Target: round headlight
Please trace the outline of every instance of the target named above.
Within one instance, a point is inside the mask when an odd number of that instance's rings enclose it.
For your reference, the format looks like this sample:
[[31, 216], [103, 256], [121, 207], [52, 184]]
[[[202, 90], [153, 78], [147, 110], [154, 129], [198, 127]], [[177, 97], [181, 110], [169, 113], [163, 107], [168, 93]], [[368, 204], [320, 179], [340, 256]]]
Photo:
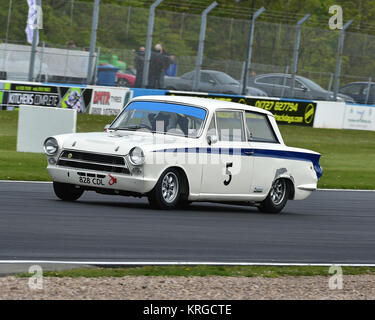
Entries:
[[143, 164], [145, 160], [144, 154], [142, 149], [138, 147], [135, 147], [131, 149], [129, 153], [129, 159], [132, 164], [137, 166]]
[[44, 143], [44, 148], [45, 152], [48, 156], [52, 156], [56, 154], [58, 150], [58, 144], [56, 139], [51, 137], [49, 138], [47, 138]]

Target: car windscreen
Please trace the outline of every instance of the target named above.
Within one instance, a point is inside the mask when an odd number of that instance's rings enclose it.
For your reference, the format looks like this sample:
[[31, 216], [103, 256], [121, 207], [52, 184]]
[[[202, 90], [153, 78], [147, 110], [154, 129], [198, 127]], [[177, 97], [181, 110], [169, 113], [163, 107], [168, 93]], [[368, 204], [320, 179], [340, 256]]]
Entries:
[[205, 118], [207, 113], [205, 109], [197, 107], [186, 105], [162, 102], [148, 101], [134, 101], [129, 104], [116, 119], [111, 126], [111, 129], [118, 130], [138, 130], [175, 135], [179, 135], [194, 138], [198, 137], [202, 129]]
[[321, 87], [321, 86], [309, 79], [302, 77], [299, 79], [309, 88], [313, 90], [323, 91], [327, 91]]

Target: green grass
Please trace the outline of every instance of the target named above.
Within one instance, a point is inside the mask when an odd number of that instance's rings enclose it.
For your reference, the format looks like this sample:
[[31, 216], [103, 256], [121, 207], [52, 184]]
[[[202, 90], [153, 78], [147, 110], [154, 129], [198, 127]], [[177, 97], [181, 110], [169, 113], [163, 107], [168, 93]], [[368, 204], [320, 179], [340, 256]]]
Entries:
[[[50, 177], [47, 172], [46, 168], [47, 164], [46, 158], [44, 154], [27, 153], [21, 152], [16, 152], [18, 112], [16, 111], [0, 111], [0, 180], [13, 180], [42, 181], [51, 181]], [[112, 122], [114, 117], [79, 114], [77, 122], [77, 131], [80, 132], [103, 131], [105, 125]]]
[[317, 185], [321, 188], [367, 189], [375, 189], [375, 132], [370, 131], [348, 130], [324, 129], [318, 129], [306, 127], [284, 126], [280, 126], [281, 132], [287, 145], [309, 149], [316, 151], [322, 154], [320, 163], [323, 168], [323, 176]]
[[[314, 150], [322, 154], [321, 163], [324, 169], [323, 176], [318, 185], [321, 188], [371, 189], [375, 189], [375, 132], [366, 131], [323, 129], [282, 125], [280, 129], [287, 145]], [[46, 158], [43, 154], [23, 153], [16, 152], [16, 143], [18, 111], [0, 111], [0, 179], [13, 180], [50, 180], [46, 169]], [[79, 114], [77, 122], [77, 132], [102, 131], [105, 125], [112, 121], [113, 117]]]
[[[145, 276], [218, 276], [241, 277], [267, 277], [269, 278], [287, 276], [329, 276], [336, 272], [336, 270], [329, 274], [329, 267], [311, 266], [210, 266], [198, 265], [196, 266], [149, 266], [139, 267], [117, 268], [88, 268], [74, 269], [66, 271], [56, 271], [44, 272], [42, 276], [49, 277], [68, 277], [72, 278], [83, 277], [91, 278], [104, 277]], [[375, 268], [363, 267], [342, 267], [343, 275], [361, 275], [366, 274], [375, 275]], [[23, 273], [18, 275], [20, 277], [30, 277], [32, 274]]]

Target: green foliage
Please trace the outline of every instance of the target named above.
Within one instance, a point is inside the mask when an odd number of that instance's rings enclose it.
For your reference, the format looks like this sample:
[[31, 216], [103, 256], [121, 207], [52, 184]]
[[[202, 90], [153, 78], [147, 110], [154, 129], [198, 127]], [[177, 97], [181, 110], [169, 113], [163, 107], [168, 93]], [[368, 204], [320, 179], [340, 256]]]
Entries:
[[[346, 36], [342, 68], [343, 74], [354, 76], [359, 80], [366, 79], [375, 72], [375, 60], [373, 56], [375, 51], [375, 28], [371, 25], [375, 17], [375, 7], [370, 0], [353, 1], [349, 0], [287, 0], [254, 0], [254, 9], [264, 6], [267, 10], [257, 19], [252, 60], [253, 67], [256, 73], [285, 71], [285, 66], [291, 66], [296, 22], [307, 13], [313, 14], [303, 27], [299, 57], [298, 70], [310, 77], [324, 87], [328, 86], [330, 77], [329, 72], [333, 73], [336, 65], [338, 31], [333, 31], [328, 28], [328, 21], [330, 17], [328, 10], [331, 5], [338, 4], [343, 8], [345, 22], [352, 18], [356, 19]], [[245, 60], [249, 27], [249, 22], [253, 0], [246, 0], [239, 3], [233, 0], [219, 0], [219, 5], [209, 14], [206, 37], [204, 67], [223, 70], [239, 80], [242, 69], [241, 62]], [[148, 9], [155, 0], [101, 0], [99, 26], [97, 37], [97, 45], [103, 53], [115, 54], [130, 67], [133, 63], [134, 56], [133, 50], [146, 43], [148, 19]], [[179, 63], [179, 73], [190, 70], [194, 67], [198, 44], [201, 13], [213, 0], [164, 0], [156, 10], [153, 44], [162, 43], [167, 51], [176, 55]], [[69, 40], [74, 40], [78, 48], [89, 47], [94, 0], [43, 0], [44, 28], [40, 34], [41, 40], [52, 46], [65, 46]], [[25, 42], [25, 24], [27, 13], [27, 1], [13, 1], [8, 40]], [[5, 27], [0, 30], [0, 38], [5, 38], [10, 0], [1, 0], [0, 23]], [[356, 80], [349, 77], [343, 77], [341, 84]]]

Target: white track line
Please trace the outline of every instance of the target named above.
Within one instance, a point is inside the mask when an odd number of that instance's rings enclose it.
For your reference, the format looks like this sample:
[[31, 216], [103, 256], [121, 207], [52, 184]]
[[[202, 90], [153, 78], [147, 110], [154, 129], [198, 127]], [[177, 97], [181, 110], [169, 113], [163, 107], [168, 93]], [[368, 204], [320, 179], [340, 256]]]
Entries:
[[[336, 191], [355, 192], [375, 192], [375, 190], [357, 189], [333, 189], [319, 188], [316, 190], [321, 191]], [[52, 184], [52, 182], [50, 181], [31, 181], [13, 180], [0, 180], [0, 183], [25, 183], [48, 184]]]
[[196, 265], [219, 266], [321, 266], [328, 267], [334, 265], [340, 266], [361, 267], [375, 267], [375, 264], [342, 263], [280, 263], [258, 262], [196, 262], [178, 261], [156, 262], [146, 262], [142, 261], [138, 262], [131, 262], [127, 261], [123, 262], [119, 262], [87, 261], [66, 261], [40, 260], [0, 260], [0, 264], [61, 264], [84, 265], [96, 265], [119, 266], [132, 266], [137, 265], [146, 266], [151, 265], [155, 266], [182, 265]]
[[50, 181], [24, 181], [20, 180], [22, 181], [16, 180], [0, 180], [1, 183], [28, 183], [32, 184], [30, 183], [41, 184], [52, 184], [52, 182]]

